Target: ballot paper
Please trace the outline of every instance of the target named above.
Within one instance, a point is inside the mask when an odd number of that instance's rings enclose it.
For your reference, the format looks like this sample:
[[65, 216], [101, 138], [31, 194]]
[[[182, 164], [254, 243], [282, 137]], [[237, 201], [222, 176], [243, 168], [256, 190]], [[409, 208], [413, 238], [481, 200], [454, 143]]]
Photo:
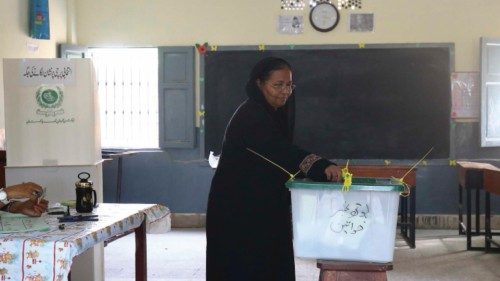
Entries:
[[14, 233], [19, 232], [42, 231], [47, 231], [51, 228], [49, 226], [43, 217], [31, 217], [21, 214], [16, 214], [0, 211], [0, 233]]

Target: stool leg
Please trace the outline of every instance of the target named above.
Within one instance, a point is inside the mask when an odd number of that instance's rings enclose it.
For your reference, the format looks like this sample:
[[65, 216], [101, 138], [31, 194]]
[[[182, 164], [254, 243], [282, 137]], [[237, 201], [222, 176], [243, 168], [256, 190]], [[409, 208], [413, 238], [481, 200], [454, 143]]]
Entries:
[[337, 281], [387, 281], [387, 277], [386, 272], [362, 272], [351, 271], [347, 272], [338, 272], [337, 279]]
[[413, 189], [410, 196], [410, 238], [409, 236], [410, 244], [410, 248], [415, 248], [415, 224], [416, 202], [416, 196], [417, 188], [413, 188]]
[[320, 277], [319, 281], [387, 281], [387, 276], [386, 272], [364, 271], [341, 271], [325, 270], [320, 271]]
[[490, 193], [486, 191], [485, 196], [485, 251], [489, 253], [491, 246], [491, 242], [492, 236], [491, 232], [490, 209]]
[[476, 234], [479, 235], [480, 235], [481, 231], [480, 233], [480, 192], [479, 187], [476, 187], [475, 213], [476, 221], [475, 220], [476, 230]]
[[470, 188], [466, 188], [466, 194], [467, 198], [466, 199], [467, 201], [466, 206], [467, 204], [466, 211], [467, 212], [466, 219], [466, 225], [467, 245], [467, 250], [470, 250], [471, 248], [471, 190]]
[[406, 237], [408, 237], [407, 228], [408, 215], [407, 202], [407, 197], [402, 197], [401, 200], [401, 225], [400, 229], [402, 234]]
[[336, 281], [338, 280], [335, 271], [327, 271], [323, 272], [323, 270], [321, 275], [320, 273], [320, 281]]
[[463, 219], [463, 192], [462, 187], [459, 183], [459, 202], [458, 206], [459, 222], [458, 226], [459, 234], [459, 235], [463, 235], [464, 234], [464, 230], [462, 229]]

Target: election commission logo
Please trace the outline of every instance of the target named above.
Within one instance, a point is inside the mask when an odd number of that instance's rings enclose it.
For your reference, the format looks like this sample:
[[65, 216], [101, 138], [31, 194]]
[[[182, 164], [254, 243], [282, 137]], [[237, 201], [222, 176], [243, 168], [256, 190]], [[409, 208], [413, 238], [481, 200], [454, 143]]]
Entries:
[[35, 112], [39, 115], [43, 115], [47, 117], [51, 116], [55, 116], [64, 113], [64, 109], [60, 108], [64, 99], [63, 91], [61, 87], [57, 86], [48, 86], [44, 85], [39, 87], [36, 93], [36, 99], [37, 103], [40, 108]]

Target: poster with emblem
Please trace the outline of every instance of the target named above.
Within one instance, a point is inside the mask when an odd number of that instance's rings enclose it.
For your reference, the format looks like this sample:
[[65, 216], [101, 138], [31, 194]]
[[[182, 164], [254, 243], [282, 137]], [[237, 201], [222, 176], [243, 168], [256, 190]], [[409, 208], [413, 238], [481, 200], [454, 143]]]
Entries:
[[100, 145], [100, 132], [98, 102], [92, 61], [87, 59], [3, 59], [5, 110], [5, 134], [6, 146], [9, 152], [7, 156], [7, 165], [12, 167], [78, 165], [92, 165], [101, 160]]

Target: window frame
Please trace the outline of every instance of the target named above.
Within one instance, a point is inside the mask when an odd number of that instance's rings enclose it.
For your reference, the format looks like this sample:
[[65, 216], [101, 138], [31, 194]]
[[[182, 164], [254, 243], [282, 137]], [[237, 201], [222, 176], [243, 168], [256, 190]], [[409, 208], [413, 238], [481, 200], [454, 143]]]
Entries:
[[[126, 149], [132, 151], [156, 151], [171, 148], [194, 148], [196, 144], [195, 103], [195, 52], [193, 46], [159, 46], [158, 49], [158, 87], [159, 141], [159, 149]], [[88, 46], [64, 44], [60, 44], [58, 50], [58, 57], [63, 58], [88, 58]], [[181, 98], [183, 104], [164, 104], [169, 97], [175, 96], [171, 89], [181, 89], [184, 94]], [[171, 81], [164, 79], [165, 73], [173, 73], [170, 71], [176, 71], [185, 73], [184, 81]], [[184, 69], [177, 69], [179, 63], [172, 63], [168, 58], [179, 54], [184, 60]], [[179, 111], [183, 112], [182, 120], [173, 120], [168, 116], [172, 116], [171, 112]], [[117, 148], [115, 149], [105, 149], [108, 151], [121, 151], [125, 149]]]
[[[490, 120], [487, 118], [494, 115], [489, 113], [491, 109], [488, 101], [494, 93], [489, 91], [491, 85], [498, 87], [500, 87], [500, 71], [495, 73], [491, 71], [490, 64], [500, 65], [500, 38], [487, 38], [481, 37], [481, 70], [480, 74], [481, 78], [481, 116], [480, 127], [481, 147], [500, 147], [500, 136], [496, 137], [490, 137], [488, 129], [493, 124], [500, 124], [500, 116], [495, 116], [494, 120]], [[492, 48], [496, 55], [498, 56], [493, 55]], [[500, 104], [496, 106], [500, 108]], [[499, 101], [500, 97], [498, 97]]]

